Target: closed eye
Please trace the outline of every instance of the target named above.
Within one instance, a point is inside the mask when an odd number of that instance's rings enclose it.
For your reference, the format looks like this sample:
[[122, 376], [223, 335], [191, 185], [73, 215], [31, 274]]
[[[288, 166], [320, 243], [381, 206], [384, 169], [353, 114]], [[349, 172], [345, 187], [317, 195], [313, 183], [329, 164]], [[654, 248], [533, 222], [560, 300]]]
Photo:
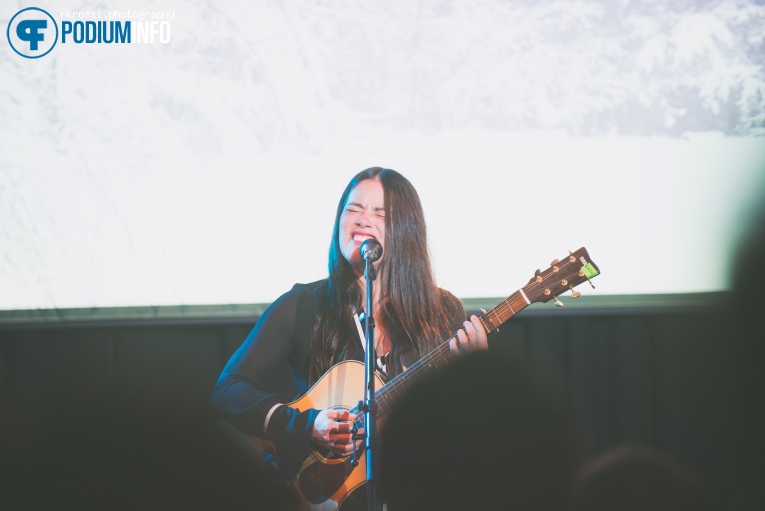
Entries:
[[[362, 213], [365, 209], [361, 204], [355, 203], [350, 203], [346, 205], [344, 212], [357, 213]], [[385, 212], [384, 208], [374, 208], [374, 214], [379, 218], [385, 218]]]

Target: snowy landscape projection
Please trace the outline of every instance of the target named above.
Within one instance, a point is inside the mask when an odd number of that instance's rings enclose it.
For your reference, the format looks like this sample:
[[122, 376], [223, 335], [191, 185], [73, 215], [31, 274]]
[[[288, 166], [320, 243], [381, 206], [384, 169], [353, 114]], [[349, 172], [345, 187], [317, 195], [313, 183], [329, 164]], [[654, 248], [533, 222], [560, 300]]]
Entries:
[[[48, 1], [0, 3], [3, 37], [0, 43], [0, 309], [17, 309], [271, 302], [294, 283], [323, 279], [336, 203], [349, 178], [367, 166], [396, 168], [413, 182], [423, 200], [438, 283], [462, 298], [506, 296], [554, 259], [585, 245], [602, 270], [597, 294], [687, 293], [725, 290], [735, 246], [762, 191], [765, 160], [765, 7], [761, 1], [668, 1], [649, 0], [377, 2], [85, 1], [74, 4]], [[168, 42], [150, 44], [59, 44], [42, 59], [24, 59], [12, 51], [4, 30], [16, 12], [31, 5], [45, 9], [61, 24], [63, 11], [133, 10], [173, 12]]]

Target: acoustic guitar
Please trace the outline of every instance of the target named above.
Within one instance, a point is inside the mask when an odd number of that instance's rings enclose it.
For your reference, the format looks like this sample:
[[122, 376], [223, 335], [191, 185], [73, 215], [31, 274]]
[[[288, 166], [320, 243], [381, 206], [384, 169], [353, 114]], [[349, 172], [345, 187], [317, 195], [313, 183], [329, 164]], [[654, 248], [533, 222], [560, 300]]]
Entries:
[[[350, 511], [356, 509], [366, 509], [366, 478], [364, 453], [360, 455], [357, 466], [351, 465], [351, 457], [338, 457], [317, 447], [311, 451], [299, 468], [290, 468], [286, 471], [301, 508], [312, 511]], [[556, 305], [563, 306], [557, 296], [569, 290], [573, 299], [581, 294], [573, 289], [601, 273], [583, 246], [562, 260], [554, 260], [549, 268], [544, 271], [538, 270], [528, 283], [490, 310], [481, 312], [480, 321], [487, 333], [492, 332], [524, 308], [533, 303], [554, 300]], [[309, 408], [347, 410], [356, 415], [359, 402], [362, 398], [365, 378], [364, 364], [357, 361], [344, 361], [335, 365], [315, 383], [307, 393], [288, 405], [301, 411]], [[376, 401], [378, 408], [377, 418], [383, 417], [397, 398], [423, 376], [451, 362], [450, 338], [399, 375], [385, 383], [376, 376]], [[263, 451], [267, 459], [279, 457], [274, 445], [266, 440], [249, 437]], [[354, 424], [361, 430], [364, 426], [363, 413]]]

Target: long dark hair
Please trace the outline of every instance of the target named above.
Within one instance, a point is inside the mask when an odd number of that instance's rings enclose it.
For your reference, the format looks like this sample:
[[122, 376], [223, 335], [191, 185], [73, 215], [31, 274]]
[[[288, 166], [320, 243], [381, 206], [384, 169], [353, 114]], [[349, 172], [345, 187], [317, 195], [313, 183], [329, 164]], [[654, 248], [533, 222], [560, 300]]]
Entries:
[[414, 187], [406, 178], [394, 170], [377, 167], [373, 167], [356, 174], [345, 189], [338, 204], [329, 253], [329, 276], [325, 286], [317, 287], [315, 297], [317, 308], [311, 342], [310, 381], [314, 382], [333, 365], [347, 357], [351, 343], [358, 342], [358, 334], [352, 318], [353, 312], [363, 308], [364, 298], [357, 284], [357, 275], [342, 254], [339, 240], [340, 218], [349, 195], [355, 186], [364, 180], [378, 179], [384, 188], [385, 236], [384, 256], [380, 263], [376, 284], [381, 292], [380, 309], [375, 312], [377, 322], [384, 326], [392, 342], [391, 356], [388, 361], [388, 372], [392, 376], [402, 371], [400, 355], [411, 351], [415, 360], [433, 349], [456, 331], [464, 317], [463, 306], [451, 295], [435, 286], [428, 251], [425, 219], [419, 197]]

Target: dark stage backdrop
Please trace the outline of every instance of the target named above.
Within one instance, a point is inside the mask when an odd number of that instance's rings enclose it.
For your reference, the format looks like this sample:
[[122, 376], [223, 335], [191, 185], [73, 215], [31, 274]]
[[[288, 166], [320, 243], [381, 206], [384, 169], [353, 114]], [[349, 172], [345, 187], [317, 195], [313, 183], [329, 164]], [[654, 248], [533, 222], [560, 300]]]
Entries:
[[[761, 431], [752, 431], [751, 415], [762, 395], [756, 365], [733, 323], [725, 294], [718, 294], [703, 304], [690, 307], [593, 308], [574, 311], [550, 307], [522, 312], [490, 337], [491, 349], [510, 353], [538, 366], [538, 370], [567, 397], [580, 422], [581, 459], [586, 460], [612, 446], [626, 442], [651, 445], [678, 458], [709, 483], [722, 497], [730, 497], [748, 482], [757, 461], [750, 458], [762, 450]], [[170, 408], [177, 402], [207, 408], [218, 373], [255, 323], [258, 317], [175, 320], [143, 320], [7, 325], [0, 328], [0, 439], [3, 447], [36, 441], [34, 436], [56, 427], [56, 414], [89, 398], [117, 394], [140, 398], [160, 394]]]

